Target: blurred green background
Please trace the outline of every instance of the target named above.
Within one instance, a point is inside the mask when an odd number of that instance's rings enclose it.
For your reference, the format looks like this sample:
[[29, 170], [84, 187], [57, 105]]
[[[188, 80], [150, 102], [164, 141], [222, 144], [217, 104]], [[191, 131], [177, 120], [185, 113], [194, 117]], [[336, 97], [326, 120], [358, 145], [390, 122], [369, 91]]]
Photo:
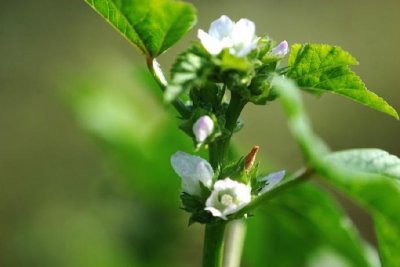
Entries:
[[[2, 0], [0, 13], [0, 266], [10, 267], [35, 266], [105, 266], [201, 266], [202, 226], [186, 227], [188, 215], [179, 210], [179, 181], [169, 166], [169, 155], [179, 149], [191, 149], [190, 141], [174, 128], [177, 124], [172, 110], [159, 105], [160, 93], [154, 90], [140, 70], [145, 66], [143, 59], [127, 42], [82, 1], [57, 0], [23, 1]], [[400, 111], [399, 76], [400, 64], [399, 1], [348, 1], [286, 0], [256, 1], [203, 0], [191, 2], [198, 8], [199, 23], [186, 38], [160, 58], [161, 65], [168, 70], [176, 54], [183, 50], [196, 35], [197, 28], [207, 29], [210, 22], [224, 13], [236, 20], [244, 16], [256, 22], [258, 35], [267, 34], [277, 40], [336, 44], [351, 52], [362, 64], [355, 68], [370, 89], [386, 99], [392, 105]], [[378, 147], [400, 156], [400, 124], [390, 117], [336, 96], [325, 95], [318, 102], [314, 97], [304, 96], [315, 130], [336, 150], [360, 147]], [[243, 115], [245, 127], [235, 138], [240, 148], [247, 151], [253, 144], [260, 144], [262, 157], [269, 160], [264, 164], [279, 169], [293, 170], [301, 165], [300, 154], [287, 129], [282, 111], [277, 102], [267, 106], [247, 106]], [[267, 252], [262, 251], [263, 239], [274, 234], [267, 225], [279, 224], [279, 218], [264, 221], [254, 218], [253, 225], [264, 232], [249, 233], [248, 246], [258, 247], [260, 258]], [[299, 265], [287, 262], [279, 266], [312, 266], [299, 256]], [[255, 257], [244, 262], [244, 266], [263, 266]], [[368, 227], [368, 223], [361, 222], [361, 227]]]

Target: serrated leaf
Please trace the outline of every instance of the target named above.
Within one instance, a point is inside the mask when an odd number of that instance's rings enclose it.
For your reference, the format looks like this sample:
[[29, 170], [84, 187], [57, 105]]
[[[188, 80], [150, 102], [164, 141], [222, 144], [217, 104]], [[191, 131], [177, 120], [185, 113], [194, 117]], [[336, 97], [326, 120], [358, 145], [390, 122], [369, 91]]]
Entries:
[[144, 1], [140, 0], [84, 0], [106, 20], [121, 34], [145, 55], [154, 58], [161, 54], [177, 42], [193, 27], [196, 22], [196, 12], [193, 6], [190, 4], [174, 0], [148, 0]]
[[315, 94], [321, 94], [325, 92], [329, 92], [347, 97], [354, 101], [365, 105], [369, 107], [385, 113], [399, 119], [397, 112], [383, 99], [367, 89], [360, 77], [349, 68], [349, 65], [354, 65], [358, 64], [355, 58], [339, 47], [319, 44], [294, 44], [291, 49], [291, 53], [289, 59], [287, 76], [295, 80], [302, 89]]
[[400, 240], [393, 236], [400, 236], [400, 215], [398, 207], [400, 200], [399, 165], [399, 159], [380, 150], [372, 149], [344, 152], [337, 152], [328, 156], [320, 149], [321, 140], [315, 136], [304, 112], [298, 91], [293, 83], [283, 78], [275, 78], [274, 85], [279, 92], [280, 98], [289, 118], [289, 122], [294, 136], [301, 147], [304, 154], [317, 173], [323, 177], [334, 186], [360, 204], [372, 215], [379, 242], [379, 250], [383, 264], [387, 267], [395, 267], [400, 266], [400, 257], [398, 253], [400, 249]]

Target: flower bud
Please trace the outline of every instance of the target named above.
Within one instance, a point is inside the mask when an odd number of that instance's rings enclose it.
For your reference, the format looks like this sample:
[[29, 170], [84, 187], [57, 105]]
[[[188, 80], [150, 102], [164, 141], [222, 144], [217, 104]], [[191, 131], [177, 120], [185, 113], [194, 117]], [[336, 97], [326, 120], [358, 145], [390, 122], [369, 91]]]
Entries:
[[214, 123], [212, 119], [208, 116], [206, 115], [201, 117], [193, 124], [193, 125], [192, 129], [195, 136], [196, 141], [199, 143], [203, 143], [212, 133], [214, 129]]
[[227, 216], [234, 213], [238, 211], [247, 205], [251, 200], [251, 189], [248, 185], [234, 181], [229, 178], [225, 178], [224, 180], [218, 180], [214, 185], [213, 191], [209, 197], [206, 202], [206, 206], [205, 210], [209, 211], [215, 217], [219, 217], [227, 221]]
[[283, 41], [280, 43], [271, 50], [271, 55], [278, 57], [284, 57], [289, 51], [289, 47], [287, 41]]
[[200, 181], [206, 188], [211, 188], [214, 174], [212, 167], [209, 162], [197, 156], [191, 155], [184, 152], [178, 151], [171, 158], [171, 163], [173, 168], [177, 174], [181, 177], [182, 181], [182, 190], [187, 193], [191, 195], [195, 195], [200, 196], [201, 192]]

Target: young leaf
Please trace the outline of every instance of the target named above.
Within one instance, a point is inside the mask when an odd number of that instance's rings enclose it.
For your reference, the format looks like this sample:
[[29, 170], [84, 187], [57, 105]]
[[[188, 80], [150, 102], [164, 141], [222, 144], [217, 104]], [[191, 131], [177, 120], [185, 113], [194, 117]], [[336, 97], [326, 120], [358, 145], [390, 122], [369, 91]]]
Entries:
[[180, 94], [194, 87], [199, 87], [205, 83], [206, 83], [209, 70], [206, 66], [210, 64], [209, 57], [205, 51], [199, 45], [195, 44], [178, 56], [171, 70], [171, 74], [172, 78], [170, 83], [167, 87], [165, 92], [164, 97], [166, 101], [172, 101], [176, 99]]
[[180, 39], [193, 27], [196, 22], [196, 12], [193, 6], [190, 4], [175, 0], [148, 0], [144, 1], [140, 0], [84, 0], [112, 25], [118, 31], [129, 41], [142, 52], [145, 56], [155, 58], [176, 43]]
[[367, 89], [361, 78], [350, 69], [348, 65], [355, 65], [359, 62], [347, 52], [336, 46], [317, 44], [294, 44], [291, 49], [291, 53], [289, 59], [287, 76], [295, 80], [300, 87], [307, 91], [318, 95], [328, 91], [335, 94], [341, 95], [372, 108], [390, 115], [399, 119], [397, 112], [383, 99]]
[[400, 265], [400, 257], [398, 253], [400, 249], [400, 241], [393, 236], [400, 236], [400, 214], [398, 211], [398, 203], [400, 203], [400, 189], [399, 176], [400, 160], [396, 157], [390, 155], [382, 151], [374, 149], [360, 150], [352, 150], [348, 152], [340, 152], [332, 154], [328, 156], [321, 151], [318, 144], [322, 141], [315, 136], [310, 125], [307, 121], [306, 115], [301, 106], [300, 96], [298, 91], [293, 83], [284, 78], [276, 78], [273, 82], [280, 96], [280, 98], [289, 118], [289, 122], [294, 136], [297, 140], [310, 164], [321, 176], [325, 178], [334, 186], [342, 191], [362, 205], [372, 216], [375, 223], [375, 227], [379, 242], [379, 249], [384, 266], [394, 267]]

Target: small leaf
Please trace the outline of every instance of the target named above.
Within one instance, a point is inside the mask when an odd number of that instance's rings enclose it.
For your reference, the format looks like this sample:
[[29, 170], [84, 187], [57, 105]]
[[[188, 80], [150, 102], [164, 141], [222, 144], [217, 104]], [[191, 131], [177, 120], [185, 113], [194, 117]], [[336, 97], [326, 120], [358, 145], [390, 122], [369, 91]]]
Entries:
[[144, 1], [140, 0], [84, 0], [112, 25], [119, 32], [145, 55], [149, 57], [156, 57], [172, 46], [178, 41], [193, 27], [196, 22], [196, 12], [193, 6], [190, 4], [174, 0], [148, 0]]
[[287, 76], [295, 80], [300, 87], [305, 90], [318, 95], [328, 91], [332, 93], [344, 96], [369, 107], [385, 113], [399, 119], [397, 112], [383, 99], [367, 89], [361, 78], [350, 69], [348, 65], [354, 65], [358, 64], [355, 58], [339, 47], [335, 46], [316, 44], [294, 44], [291, 49], [291, 53], [289, 59]]
[[167, 87], [164, 96], [165, 100], [169, 102], [174, 100], [182, 93], [194, 87], [199, 87], [206, 83], [207, 81], [209, 70], [206, 66], [210, 65], [209, 57], [205, 51], [199, 45], [195, 44], [178, 56], [171, 70], [171, 74], [172, 78], [170, 83]]

